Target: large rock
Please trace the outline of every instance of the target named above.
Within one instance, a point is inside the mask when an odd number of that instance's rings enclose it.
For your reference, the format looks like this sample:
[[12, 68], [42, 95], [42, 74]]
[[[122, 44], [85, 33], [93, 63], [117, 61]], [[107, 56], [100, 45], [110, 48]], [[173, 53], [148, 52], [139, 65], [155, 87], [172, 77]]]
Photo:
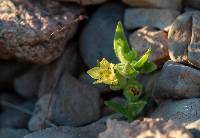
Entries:
[[129, 29], [136, 29], [140, 27], [148, 26], [161, 29], [162, 30], [168, 30], [171, 25], [176, 18], [179, 14], [180, 12], [175, 10], [163, 9], [148, 9], [142, 8], [134, 9], [130, 8], [132, 9], [126, 9], [124, 17], [124, 23], [126, 28]]
[[[131, 6], [136, 7], [152, 8], [158, 8], [171, 9], [180, 10], [182, 6], [182, 0], [165, 0], [167, 1], [159, 0], [123, 0], [123, 2]], [[189, 1], [191, 0], [187, 0]], [[197, 1], [199, 0], [195, 0]]]
[[171, 59], [177, 62], [188, 63], [199, 68], [200, 68], [200, 34], [200, 12], [196, 12], [187, 12], [179, 16], [174, 22], [170, 29], [168, 34], [169, 42], [169, 54]]
[[155, 84], [155, 86], [153, 90], [153, 95], [158, 101], [164, 99], [172, 98], [176, 99], [189, 98], [200, 97], [200, 71], [194, 68], [177, 63], [176, 63], [172, 61], [167, 61], [169, 62], [166, 62], [162, 70], [160, 75]]
[[84, 73], [80, 75], [79, 78], [82, 82], [92, 86], [99, 90], [101, 93], [106, 93], [110, 91], [112, 90], [109, 88], [110, 87], [104, 84], [94, 84], [96, 85], [93, 84], [94, 80], [94, 79], [90, 77], [87, 73]]
[[[98, 119], [100, 115], [100, 101], [99, 92], [94, 88], [85, 84], [83, 84], [78, 80], [71, 76], [66, 73], [64, 74], [63, 74], [58, 86], [57, 87], [53, 93], [53, 95], [49, 94], [47, 95], [43, 95], [39, 100], [36, 105], [35, 112], [35, 114], [29, 122], [29, 129], [32, 130], [37, 130], [41, 129], [44, 125], [44, 118], [51, 120], [56, 123], [60, 125], [79, 126], [87, 124], [92, 122]], [[49, 102], [51, 98], [51, 95], [53, 99]], [[48, 112], [48, 108], [49, 106], [49, 110]]]
[[174, 101], [170, 100], [166, 101], [159, 106], [151, 115], [152, 117], [159, 118], [163, 118], [167, 120], [171, 120], [175, 121], [175, 122], [183, 125], [187, 125], [197, 120], [199, 120], [200, 116], [200, 98], [195, 98], [191, 99], [187, 99]]
[[51, 2], [43, 5], [42, 2], [38, 3], [40, 1], [30, 0], [1, 0], [0, 3], [1, 14], [0, 17], [0, 46], [0, 58], [9, 59], [13, 58], [34, 63], [41, 64], [47, 64], [59, 57], [63, 53], [66, 42], [76, 33], [77, 23], [72, 22], [79, 16], [80, 12], [79, 8], [75, 7], [64, 7], [55, 2]]
[[22, 138], [97, 138], [99, 133], [104, 131], [106, 128], [106, 123], [107, 119], [121, 119], [122, 116], [118, 114], [113, 114], [113, 115], [106, 117], [103, 118], [99, 120], [98, 121], [83, 127], [76, 127], [64, 126], [56, 128], [49, 128], [42, 130], [37, 131], [27, 135]]
[[[8, 109], [6, 110], [0, 114], [0, 128], [6, 127], [21, 128], [26, 128], [29, 120], [31, 116], [21, 111], [13, 109]], [[17, 105], [19, 108], [23, 110], [24, 109], [30, 111], [31, 113], [34, 107], [34, 102], [30, 101], [31, 102], [25, 102], [19, 105]]]
[[83, 5], [87, 6], [88, 5], [93, 5], [100, 4], [109, 0], [57, 0], [55, 1], [68, 2], [73, 2]]
[[124, 12], [123, 7], [121, 4], [111, 3], [104, 5], [95, 11], [91, 18], [84, 28], [81, 34], [80, 39], [80, 49], [82, 57], [87, 66], [91, 68], [95, 66], [97, 62], [98, 59], [106, 58], [110, 61], [112, 62], [116, 62], [117, 60], [113, 50], [113, 40], [117, 23], [120, 20], [122, 20], [123, 12]]
[[99, 138], [193, 138], [193, 137], [190, 132], [183, 127], [174, 123], [173, 121], [165, 121], [161, 119], [157, 119], [145, 118], [142, 120], [137, 120], [129, 124], [128, 122], [113, 120], [109, 120], [107, 123], [107, 130], [99, 135]]
[[138, 53], [139, 57], [140, 56], [144, 55], [146, 51], [150, 48], [151, 48], [152, 52], [149, 58], [150, 61], [152, 61], [159, 66], [159, 67], [163, 65], [163, 63], [169, 59], [168, 48], [168, 44], [167, 33], [166, 33], [163, 31], [158, 31], [152, 28], [148, 27], [144, 27], [144, 28], [138, 30], [133, 33], [129, 36], [129, 40], [131, 47], [135, 49]]
[[55, 99], [57, 99], [53, 105], [52, 110], [52, 116], [56, 123], [63, 124], [61, 125], [79, 126], [90, 123], [98, 119], [100, 115], [100, 102], [99, 91], [96, 89], [88, 85], [82, 83], [78, 80], [71, 76], [66, 73], [62, 75], [62, 77], [58, 86], [55, 92]]
[[21, 138], [29, 133], [30, 132], [26, 129], [21, 129], [7, 128], [1, 128], [0, 130], [0, 134], [1, 138]]

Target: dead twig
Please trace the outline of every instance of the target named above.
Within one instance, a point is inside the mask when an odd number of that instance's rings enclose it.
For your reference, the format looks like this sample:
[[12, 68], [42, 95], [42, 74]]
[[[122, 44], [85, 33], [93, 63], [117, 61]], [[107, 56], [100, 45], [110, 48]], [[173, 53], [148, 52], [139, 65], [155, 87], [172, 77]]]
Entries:
[[44, 120], [45, 123], [52, 127], [56, 128], [57, 129], [58, 128], [57, 125], [56, 125], [50, 121], [46, 119], [39, 117], [34, 113], [28, 110], [21, 107], [15, 105], [6, 101], [2, 101], [2, 103], [3, 105], [16, 110], [20, 111], [29, 115], [35, 116], [39, 119]]

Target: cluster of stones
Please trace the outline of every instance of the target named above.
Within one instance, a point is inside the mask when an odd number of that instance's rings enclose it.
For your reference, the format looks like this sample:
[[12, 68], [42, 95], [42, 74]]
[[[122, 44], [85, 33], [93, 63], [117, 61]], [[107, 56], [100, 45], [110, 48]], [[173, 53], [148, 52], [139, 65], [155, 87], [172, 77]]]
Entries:
[[[124, 0], [120, 3], [107, 0], [46, 0], [42, 1], [30, 0], [0, 0], [0, 89], [7, 90], [0, 93], [0, 105], [3, 109], [0, 113], [0, 136], [7, 138], [15, 136], [17, 138], [46, 138], [50, 137], [71, 138], [97, 137], [104, 138], [127, 137], [137, 137], [174, 138], [178, 137], [187, 138], [199, 137], [200, 133], [200, 42], [199, 34], [200, 28], [200, 0]], [[99, 85], [91, 86], [92, 79], [84, 73], [84, 63], [88, 68], [95, 67], [97, 59], [106, 58], [113, 63], [117, 62], [113, 49], [113, 41], [116, 25], [119, 20], [123, 21], [126, 33], [131, 47], [137, 50], [138, 54], [143, 55], [149, 47], [153, 50], [149, 59], [157, 65], [158, 69], [155, 73], [148, 75], [142, 75], [138, 77], [144, 85], [144, 92], [151, 97], [152, 101], [160, 106], [153, 112], [147, 114], [148, 118], [137, 120], [130, 124], [124, 121], [111, 120], [114, 119], [122, 120], [121, 116], [116, 114], [100, 119], [100, 117], [113, 113], [103, 106], [104, 97], [110, 89], [103, 85]], [[88, 11], [94, 12], [89, 14], [89, 19], [81, 26], [80, 35], [77, 31], [79, 26], [83, 24], [79, 22], [82, 13], [83, 14]], [[25, 113], [19, 109], [26, 109], [31, 115]], [[8, 87], [10, 91], [16, 91], [18, 95], [11, 92], [7, 92]], [[93, 4], [97, 9], [90, 8]], [[160, 119], [152, 119], [155, 118], [163, 118], [166, 120]], [[60, 126], [56, 128], [53, 124]], [[115, 100], [124, 100], [119, 98]]]

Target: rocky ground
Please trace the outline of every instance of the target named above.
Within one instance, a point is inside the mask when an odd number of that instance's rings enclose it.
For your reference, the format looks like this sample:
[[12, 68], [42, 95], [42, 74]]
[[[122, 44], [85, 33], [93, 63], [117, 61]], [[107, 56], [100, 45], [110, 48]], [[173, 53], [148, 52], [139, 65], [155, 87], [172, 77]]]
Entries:
[[[200, 0], [0, 0], [0, 118], [0, 138], [97, 138], [174, 138], [200, 138]], [[150, 102], [145, 110], [144, 116], [129, 124], [123, 118], [120, 114], [114, 113], [104, 106], [104, 101], [110, 99], [123, 100], [121, 93], [112, 93], [110, 89], [103, 85], [92, 85], [92, 79], [85, 73], [88, 69], [96, 65], [96, 60], [104, 57], [113, 63], [117, 62], [113, 49], [113, 39], [116, 25], [119, 20], [123, 22], [128, 39], [131, 47], [137, 50], [141, 56], [150, 46], [153, 52], [149, 59], [158, 65], [158, 70], [151, 74], [138, 76], [138, 80], [143, 84], [145, 93], [150, 97]]]

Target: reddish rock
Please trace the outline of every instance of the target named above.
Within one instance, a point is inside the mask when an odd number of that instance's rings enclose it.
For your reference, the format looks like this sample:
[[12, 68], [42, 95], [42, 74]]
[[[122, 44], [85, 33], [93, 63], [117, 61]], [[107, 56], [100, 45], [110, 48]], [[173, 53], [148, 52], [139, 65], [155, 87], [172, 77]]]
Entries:
[[162, 31], [158, 31], [154, 29], [148, 27], [144, 27], [144, 28], [138, 30], [133, 33], [129, 36], [129, 40], [131, 47], [135, 49], [138, 53], [140, 57], [141, 56], [144, 55], [146, 51], [150, 48], [151, 48], [152, 52], [149, 58], [149, 59], [155, 63], [159, 66], [160, 66], [169, 59], [168, 48], [168, 44], [167, 33], [166, 33]]
[[59, 57], [63, 53], [66, 42], [76, 33], [77, 23], [73, 23], [75, 19], [79, 16], [80, 12], [80, 8], [71, 6], [64, 7], [60, 5], [56, 2], [51, 2], [47, 4], [43, 5], [42, 2], [38, 3], [40, 1], [30, 0], [2, 0], [0, 3], [1, 14], [0, 17], [0, 58], [5, 59], [9, 59], [14, 58], [22, 61], [26, 61], [39, 64], [47, 64]]
[[129, 124], [128, 122], [113, 120], [108, 120], [107, 123], [107, 129], [106, 131], [99, 134], [99, 138], [151, 138], [193, 138], [193, 137], [190, 132], [183, 127], [174, 123], [173, 121], [165, 121], [161, 119], [157, 119], [145, 118], [142, 120], [137, 120]]

